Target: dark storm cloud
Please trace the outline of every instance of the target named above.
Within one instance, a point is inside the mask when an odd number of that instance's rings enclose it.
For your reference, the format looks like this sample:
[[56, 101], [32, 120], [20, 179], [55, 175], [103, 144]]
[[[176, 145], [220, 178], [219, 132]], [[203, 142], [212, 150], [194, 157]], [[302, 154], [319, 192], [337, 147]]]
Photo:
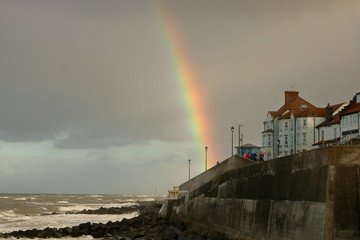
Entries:
[[[67, 1], [39, 1], [9, 2], [2, 2], [0, 27], [3, 35], [1, 47], [2, 55], [0, 69], [1, 74], [0, 107], [2, 113], [0, 119], [1, 139], [7, 141], [38, 141], [55, 138], [57, 134], [67, 132], [70, 138], [61, 140], [54, 145], [60, 147], [105, 147], [111, 145], [122, 145], [156, 138], [161, 139], [185, 139], [189, 137], [181, 128], [185, 123], [181, 103], [168, 61], [169, 59], [154, 24], [155, 20], [150, 18], [150, 8], [145, 4], [131, 3], [123, 5], [112, 1], [110, 5], [106, 6], [95, 1], [90, 1], [85, 4], [74, 3]], [[81, 131], [88, 139], [76, 136]]]

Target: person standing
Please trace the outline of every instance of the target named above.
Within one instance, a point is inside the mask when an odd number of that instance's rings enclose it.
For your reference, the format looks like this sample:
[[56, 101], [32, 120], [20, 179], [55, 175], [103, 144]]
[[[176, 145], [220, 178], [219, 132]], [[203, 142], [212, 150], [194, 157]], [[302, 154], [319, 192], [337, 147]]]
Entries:
[[259, 158], [260, 162], [264, 161], [264, 155], [262, 151], [261, 151], [259, 155]]

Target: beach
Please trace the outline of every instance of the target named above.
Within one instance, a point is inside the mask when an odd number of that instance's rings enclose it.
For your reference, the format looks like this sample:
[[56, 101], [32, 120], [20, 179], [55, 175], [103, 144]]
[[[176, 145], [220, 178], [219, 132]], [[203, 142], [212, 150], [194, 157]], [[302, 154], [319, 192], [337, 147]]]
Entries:
[[[159, 211], [165, 199], [164, 197], [158, 197], [156, 201], [148, 195], [20, 195], [0, 195], [0, 199], [2, 210], [0, 214], [0, 239], [72, 239], [76, 240], [107, 239], [128, 240], [132, 239], [143, 240], [147, 239], [164, 240], [225, 240], [225, 236], [219, 233], [207, 233], [203, 235], [198, 235], [192, 232], [188, 232], [184, 223], [180, 222], [169, 222], [159, 217]], [[6, 207], [12, 207], [12, 210], [5, 210]]]

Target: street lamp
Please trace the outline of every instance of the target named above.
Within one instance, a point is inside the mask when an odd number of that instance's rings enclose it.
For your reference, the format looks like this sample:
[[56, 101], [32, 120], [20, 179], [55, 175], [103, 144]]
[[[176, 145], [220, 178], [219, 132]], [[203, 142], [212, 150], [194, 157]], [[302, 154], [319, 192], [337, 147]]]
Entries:
[[[358, 112], [358, 137], [360, 140], [360, 112]], [[341, 132], [340, 135], [341, 137]]]
[[238, 145], [240, 149], [242, 140], [241, 137], [241, 128], [243, 125], [241, 122], [239, 125], [239, 133], [237, 134], [239, 134], [238, 138], [239, 136], [238, 142], [239, 140], [239, 145]]
[[188, 160], [189, 166], [189, 181], [190, 179], [190, 167], [191, 159]]
[[279, 157], [279, 152], [280, 144], [280, 140], [279, 139], [277, 140], [278, 146], [278, 155]]
[[207, 154], [208, 148], [206, 145], [205, 150], [205, 172], [207, 169]]
[[231, 147], [231, 156], [233, 156], [233, 136], [234, 128], [232, 125], [231, 130], [232, 134]]

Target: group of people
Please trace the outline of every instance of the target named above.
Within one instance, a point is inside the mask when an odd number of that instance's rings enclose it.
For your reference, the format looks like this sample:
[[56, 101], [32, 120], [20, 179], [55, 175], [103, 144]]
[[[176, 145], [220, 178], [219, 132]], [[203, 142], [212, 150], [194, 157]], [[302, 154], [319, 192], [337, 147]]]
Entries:
[[255, 161], [260, 161], [260, 162], [264, 161], [264, 154], [261, 152], [260, 151], [259, 158], [258, 160], [257, 155], [257, 154], [253, 152], [251, 153], [247, 152], [244, 154], [244, 158], [249, 159]]

